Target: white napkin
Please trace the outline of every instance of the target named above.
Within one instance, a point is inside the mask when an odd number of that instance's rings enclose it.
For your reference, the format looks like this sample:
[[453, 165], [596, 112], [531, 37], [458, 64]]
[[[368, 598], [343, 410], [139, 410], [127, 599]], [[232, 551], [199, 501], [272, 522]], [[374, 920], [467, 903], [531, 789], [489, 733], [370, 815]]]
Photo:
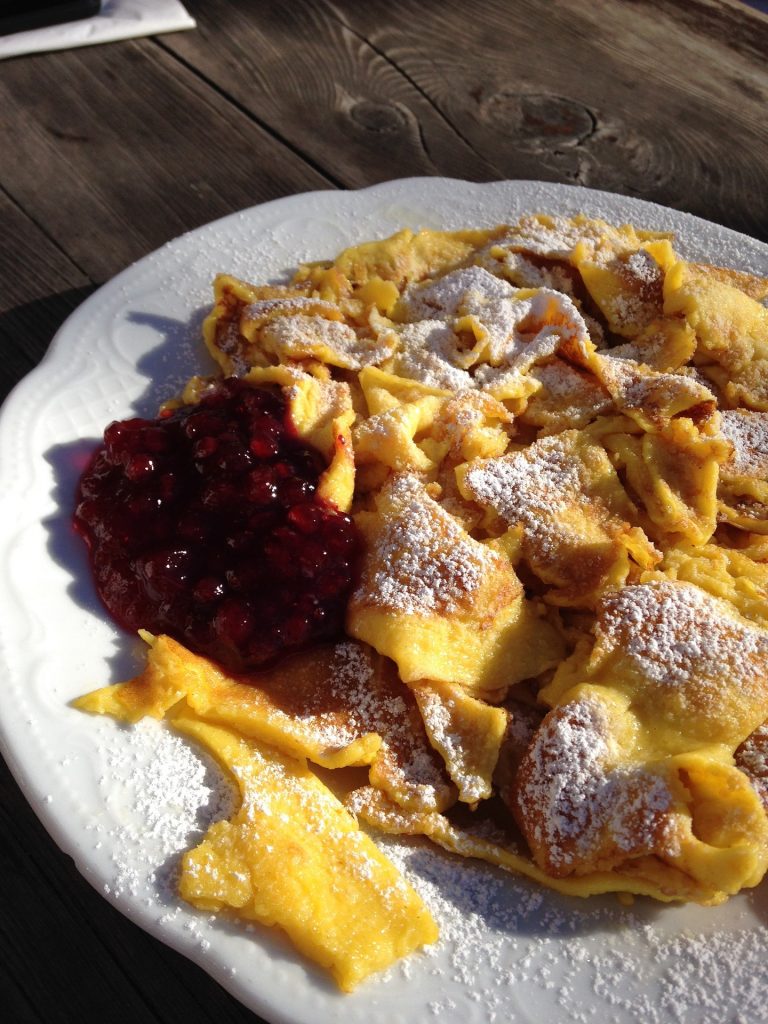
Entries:
[[64, 49], [109, 42], [128, 38], [159, 34], [177, 30], [194, 28], [196, 24], [178, 0], [102, 0], [101, 12], [94, 17], [33, 30], [19, 32], [0, 37], [0, 59], [36, 52]]

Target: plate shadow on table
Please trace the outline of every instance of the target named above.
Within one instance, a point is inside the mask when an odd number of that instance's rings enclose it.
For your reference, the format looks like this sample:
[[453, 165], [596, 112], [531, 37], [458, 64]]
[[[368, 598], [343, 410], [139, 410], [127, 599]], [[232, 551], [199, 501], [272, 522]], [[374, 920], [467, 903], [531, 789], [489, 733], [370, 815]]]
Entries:
[[36, 366], [44, 356], [54, 335], [67, 317], [96, 290], [97, 285], [88, 284], [49, 295], [0, 312], [0, 341], [4, 354], [3, 366], [0, 372], [0, 402], [4, 400], [14, 385]]

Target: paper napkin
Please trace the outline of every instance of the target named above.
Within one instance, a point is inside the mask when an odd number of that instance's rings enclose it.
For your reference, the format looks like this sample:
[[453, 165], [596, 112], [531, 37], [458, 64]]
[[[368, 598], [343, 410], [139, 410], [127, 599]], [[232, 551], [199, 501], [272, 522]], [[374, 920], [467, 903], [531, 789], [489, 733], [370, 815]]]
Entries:
[[65, 49], [194, 28], [196, 23], [177, 0], [103, 0], [100, 13], [94, 17], [33, 30], [19, 32], [0, 37], [0, 59], [37, 52]]

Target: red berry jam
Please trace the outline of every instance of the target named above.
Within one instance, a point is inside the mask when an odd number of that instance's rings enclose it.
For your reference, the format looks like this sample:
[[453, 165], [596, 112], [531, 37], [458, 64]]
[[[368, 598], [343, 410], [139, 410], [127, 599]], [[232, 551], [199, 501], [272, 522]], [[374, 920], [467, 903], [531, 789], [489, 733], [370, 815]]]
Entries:
[[113, 618], [126, 629], [168, 634], [237, 672], [259, 667], [283, 653], [340, 634], [359, 549], [358, 535], [352, 520], [315, 496], [318, 478], [324, 467], [317, 453], [297, 438], [289, 422], [285, 402], [272, 392], [229, 377], [196, 405], [183, 407], [157, 420], [133, 419], [112, 423], [105, 431], [103, 443], [80, 480], [74, 524], [88, 544], [97, 591]]

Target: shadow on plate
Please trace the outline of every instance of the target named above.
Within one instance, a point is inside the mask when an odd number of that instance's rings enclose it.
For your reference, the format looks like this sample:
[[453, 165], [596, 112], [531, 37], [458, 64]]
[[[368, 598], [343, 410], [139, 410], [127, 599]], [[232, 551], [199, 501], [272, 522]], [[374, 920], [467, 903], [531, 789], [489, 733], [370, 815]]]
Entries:
[[[54, 484], [52, 495], [57, 511], [42, 521], [48, 534], [47, 549], [53, 561], [64, 568], [72, 578], [66, 590], [76, 605], [101, 620], [109, 616], [97, 595], [92, 579], [86, 545], [73, 527], [73, 519], [78, 481], [102, 438], [94, 437], [50, 447], [43, 455], [53, 470]], [[214, 365], [202, 343], [201, 326], [208, 308], [199, 308], [185, 321], [139, 312], [129, 314], [129, 322], [152, 328], [161, 341], [138, 361], [137, 369], [148, 378], [146, 389], [132, 404], [127, 414], [154, 419], [162, 402], [176, 395], [193, 374], [213, 372]], [[129, 678], [135, 674], [143, 659], [145, 648], [140, 640], [119, 631], [115, 651], [108, 661], [111, 679], [104, 679], [104, 684]]]
[[217, 366], [206, 350], [202, 338], [202, 324], [210, 309], [208, 305], [194, 310], [187, 320], [178, 320], [157, 314], [135, 311], [128, 314], [127, 319], [129, 323], [152, 329], [163, 340], [138, 360], [136, 369], [148, 378], [145, 390], [131, 405], [135, 414], [147, 418], [155, 417], [161, 404], [177, 394], [189, 378], [196, 374], [207, 375], [217, 371]]
[[407, 859], [407, 873], [436, 888], [442, 900], [449, 904], [448, 914], [458, 920], [477, 919], [479, 929], [517, 936], [553, 937], [559, 935], [573, 937], [619, 932], [629, 925], [635, 927], [650, 924], [664, 912], [665, 905], [640, 897], [629, 907], [622, 906], [615, 895], [597, 896], [585, 899], [563, 896], [491, 865], [461, 857], [417, 841]]

